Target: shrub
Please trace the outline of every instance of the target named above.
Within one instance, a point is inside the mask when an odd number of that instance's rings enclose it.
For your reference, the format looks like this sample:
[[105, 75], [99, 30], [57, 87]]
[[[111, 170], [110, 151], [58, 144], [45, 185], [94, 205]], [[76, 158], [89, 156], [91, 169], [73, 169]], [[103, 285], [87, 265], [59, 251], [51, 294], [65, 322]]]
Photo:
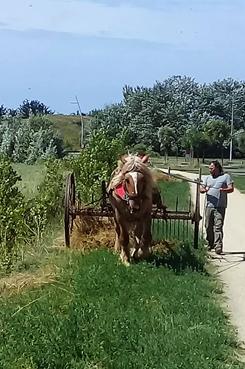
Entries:
[[26, 226], [24, 221], [25, 205], [23, 196], [16, 186], [17, 181], [22, 180], [13, 169], [9, 160], [2, 157], [0, 159], [0, 251], [0, 257], [1, 265], [9, 269], [17, 252], [16, 246], [23, 241], [26, 231]]
[[34, 163], [39, 159], [47, 159], [51, 157], [55, 157], [58, 158], [63, 156], [63, 142], [54, 132], [51, 126], [52, 125], [48, 118], [40, 116], [30, 118], [26, 121], [15, 118], [10, 118], [0, 123], [0, 153], [10, 158], [16, 162], [24, 162], [28, 164]]
[[44, 180], [39, 187], [39, 191], [36, 197], [26, 201], [23, 196], [16, 186], [17, 182], [21, 179], [13, 169], [9, 160], [2, 157], [0, 160], [0, 269], [9, 271], [15, 262], [19, 257], [19, 253], [20, 247], [23, 251], [23, 246], [28, 245], [32, 247], [41, 240], [49, 222], [60, 217], [62, 206], [64, 180], [63, 179], [63, 165], [62, 161], [56, 160], [49, 160], [46, 164], [47, 168]]
[[57, 218], [60, 216], [63, 205], [64, 180], [63, 179], [63, 165], [62, 161], [55, 159], [51, 159], [46, 162], [46, 173], [45, 177], [43, 181], [39, 187], [37, 196], [27, 202], [25, 216], [28, 227], [33, 237], [34, 235], [37, 239], [38, 242], [42, 236], [47, 224], [55, 218]]
[[89, 202], [98, 199], [101, 194], [101, 182], [104, 180], [108, 181], [112, 172], [115, 168], [119, 155], [123, 153], [123, 142], [119, 139], [108, 139], [105, 129], [100, 131], [94, 132], [87, 147], [82, 151], [78, 158], [73, 161], [73, 167], [77, 180], [77, 190], [83, 202]]

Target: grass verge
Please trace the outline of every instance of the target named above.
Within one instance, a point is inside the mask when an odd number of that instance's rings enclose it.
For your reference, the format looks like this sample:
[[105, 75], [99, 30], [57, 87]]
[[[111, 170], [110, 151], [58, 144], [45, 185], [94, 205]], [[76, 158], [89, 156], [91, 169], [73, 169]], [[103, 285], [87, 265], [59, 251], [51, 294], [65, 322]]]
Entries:
[[245, 193], [245, 176], [239, 176], [233, 175], [232, 178], [234, 180], [234, 184], [235, 186], [240, 192]]
[[245, 368], [237, 360], [234, 354], [236, 342], [223, 312], [215, 301], [220, 290], [212, 278], [205, 274], [194, 272], [188, 268], [180, 273], [176, 273], [168, 268], [156, 267], [151, 263], [141, 263], [127, 268], [120, 264], [116, 256], [105, 250], [97, 250], [85, 256], [79, 253], [64, 253], [57, 266], [61, 273], [58, 281], [9, 298], [1, 297], [0, 304], [0, 322], [1, 326], [0, 347], [0, 368], [5, 369], [42, 369], [114, 368], [121, 369], [135, 369], [154, 368], [158, 369], [193, 368], [223, 369], [228, 368]]

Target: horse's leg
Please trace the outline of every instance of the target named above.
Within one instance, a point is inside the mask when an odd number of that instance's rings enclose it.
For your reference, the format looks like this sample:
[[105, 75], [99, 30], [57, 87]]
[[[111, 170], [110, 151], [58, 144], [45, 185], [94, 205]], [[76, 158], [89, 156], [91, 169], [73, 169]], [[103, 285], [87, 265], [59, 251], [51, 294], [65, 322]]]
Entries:
[[127, 228], [127, 225], [125, 221], [121, 215], [118, 209], [118, 207], [123, 206], [120, 201], [116, 199], [111, 195], [109, 196], [112, 206], [114, 210], [115, 230], [116, 234], [114, 247], [117, 252], [121, 252], [120, 255], [122, 261], [125, 265], [129, 265], [130, 258], [129, 241], [129, 236]]
[[115, 218], [115, 240], [114, 249], [116, 252], [120, 252], [121, 249], [119, 240], [120, 234], [120, 226], [116, 220]]
[[150, 248], [152, 239], [151, 226], [152, 219], [150, 213], [147, 217], [146, 215], [143, 222], [143, 230], [140, 244], [143, 253], [143, 257], [145, 258], [149, 257], [150, 253]]
[[119, 204], [117, 200], [110, 194], [109, 193], [109, 198], [111, 203], [114, 210], [114, 219], [115, 233], [115, 237], [114, 250], [119, 253], [121, 250], [120, 238], [120, 234], [121, 232], [119, 218], [120, 220], [120, 214], [117, 207]]
[[121, 252], [120, 256], [122, 261], [125, 265], [129, 265], [130, 257], [129, 239], [129, 235], [126, 224], [122, 221], [121, 223], [120, 221], [120, 230], [119, 241]]
[[133, 251], [132, 256], [133, 258], [138, 259], [142, 256], [142, 250], [140, 249], [141, 245], [141, 239], [143, 231], [143, 225], [141, 221], [138, 221], [135, 228], [134, 233], [135, 243], [135, 247]]

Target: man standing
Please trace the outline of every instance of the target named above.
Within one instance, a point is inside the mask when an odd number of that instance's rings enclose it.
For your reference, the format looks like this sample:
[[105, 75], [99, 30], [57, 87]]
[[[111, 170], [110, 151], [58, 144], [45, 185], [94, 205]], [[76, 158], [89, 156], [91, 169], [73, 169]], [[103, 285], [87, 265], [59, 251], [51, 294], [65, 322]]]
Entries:
[[200, 190], [201, 193], [206, 193], [207, 197], [205, 213], [205, 223], [206, 233], [208, 244], [209, 250], [214, 249], [217, 254], [221, 254], [223, 250], [223, 227], [225, 215], [227, 204], [227, 193], [232, 193], [234, 190], [233, 182], [229, 174], [223, 172], [221, 164], [216, 160], [210, 162], [209, 167], [210, 174], [206, 177]]

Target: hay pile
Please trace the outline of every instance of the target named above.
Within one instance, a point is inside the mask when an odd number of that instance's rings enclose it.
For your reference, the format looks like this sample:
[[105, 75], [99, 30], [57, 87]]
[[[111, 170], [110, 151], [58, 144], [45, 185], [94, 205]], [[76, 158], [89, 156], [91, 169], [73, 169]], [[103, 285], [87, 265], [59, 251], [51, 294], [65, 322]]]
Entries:
[[[78, 249], [85, 252], [101, 248], [113, 249], [115, 240], [115, 231], [114, 226], [113, 219], [107, 218], [99, 219], [95, 217], [86, 217], [77, 217], [75, 221], [72, 235], [71, 240], [71, 247], [74, 249]], [[174, 246], [174, 245], [164, 240], [162, 241], [152, 241], [152, 252], [159, 252], [165, 254], [169, 253]], [[133, 246], [133, 242], [130, 236], [130, 242], [132, 248]]]
[[71, 239], [72, 248], [79, 249], [83, 251], [88, 251], [93, 249], [104, 248], [113, 248], [115, 240], [115, 233], [113, 219], [107, 218], [99, 218], [90, 216], [88, 217], [83, 216], [81, 217], [77, 217], [75, 221]]

